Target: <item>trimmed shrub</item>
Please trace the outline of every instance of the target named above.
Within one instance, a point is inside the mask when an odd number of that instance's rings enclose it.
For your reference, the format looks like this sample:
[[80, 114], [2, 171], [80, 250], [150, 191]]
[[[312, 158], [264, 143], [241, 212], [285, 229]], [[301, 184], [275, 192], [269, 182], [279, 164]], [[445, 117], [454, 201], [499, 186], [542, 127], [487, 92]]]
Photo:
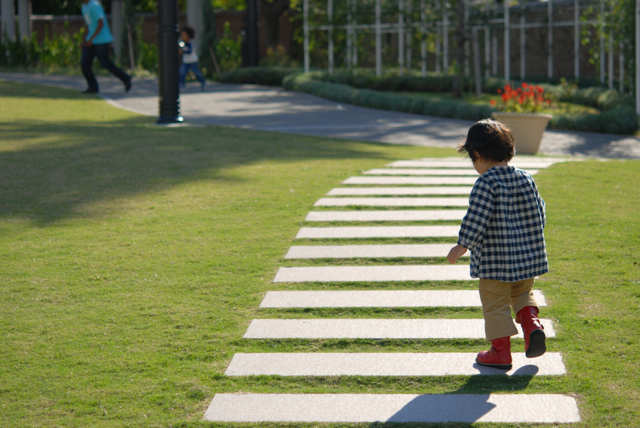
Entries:
[[247, 84], [254, 84], [270, 86], [282, 86], [282, 82], [285, 77], [293, 73], [299, 72], [301, 70], [295, 68], [275, 67], [249, 67], [245, 68], [241, 68], [222, 74], [220, 81], [224, 83]]

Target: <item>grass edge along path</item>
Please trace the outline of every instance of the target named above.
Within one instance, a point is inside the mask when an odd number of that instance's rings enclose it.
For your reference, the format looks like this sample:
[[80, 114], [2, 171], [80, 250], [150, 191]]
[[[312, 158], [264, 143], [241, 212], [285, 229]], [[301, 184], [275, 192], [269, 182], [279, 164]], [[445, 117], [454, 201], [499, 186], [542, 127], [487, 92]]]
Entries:
[[[432, 379], [359, 377], [295, 379], [266, 376], [227, 380], [222, 374], [235, 352], [476, 352], [487, 348], [484, 340], [429, 341], [397, 340], [266, 340], [249, 343], [241, 338], [250, 319], [263, 316], [257, 307], [267, 289], [301, 289], [295, 285], [270, 283], [298, 229], [314, 201], [347, 177], [394, 160], [430, 156], [452, 156], [451, 150], [390, 146], [213, 127], [157, 130], [147, 126], [152, 119], [117, 110], [96, 99], [87, 99], [70, 91], [0, 82], [0, 134], [1, 259], [0, 374], [0, 426], [17, 426], [223, 426], [198, 422], [215, 392], [298, 392], [443, 393], [447, 392], [576, 393], [583, 421], [575, 426], [632, 426], [640, 415], [636, 381], [638, 377], [639, 268], [635, 264], [639, 243], [637, 218], [639, 169], [638, 161], [586, 162], [554, 166], [535, 177], [549, 208], [547, 236], [552, 271], [538, 283], [552, 306], [544, 314], [557, 320], [561, 329], [550, 350], [563, 352], [569, 375], [563, 379], [482, 379], [460, 376]], [[359, 314], [372, 318], [394, 316], [390, 311], [371, 309]], [[406, 284], [421, 289], [438, 289], [434, 283]], [[340, 284], [339, 289], [360, 289], [360, 284]], [[421, 316], [443, 317], [440, 311], [425, 311]], [[464, 316], [482, 317], [477, 309]], [[319, 316], [337, 316], [337, 310]]]

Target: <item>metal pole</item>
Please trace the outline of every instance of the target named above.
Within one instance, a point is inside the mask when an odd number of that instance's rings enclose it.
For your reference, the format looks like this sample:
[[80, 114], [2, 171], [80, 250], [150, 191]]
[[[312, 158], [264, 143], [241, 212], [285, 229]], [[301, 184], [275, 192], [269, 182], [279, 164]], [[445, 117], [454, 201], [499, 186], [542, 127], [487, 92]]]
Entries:
[[551, 78], [553, 77], [553, 0], [548, 0], [548, 77]]
[[356, 16], [357, 8], [357, 0], [352, 0], [352, 4], [353, 22], [354, 28], [352, 34], [353, 40], [352, 46], [353, 46], [352, 60], [354, 69], [357, 66], [358, 62], [357, 29], [355, 29], [355, 25], [357, 24], [357, 14]]
[[504, 0], [504, 12], [505, 18], [504, 39], [504, 71], [506, 81], [510, 80], [510, 57], [511, 59], [510, 50], [510, 19], [509, 0]]
[[636, 113], [640, 116], [640, 0], [636, 0], [635, 15], [635, 81], [634, 83], [635, 87], [636, 109]]
[[425, 0], [421, 0], [420, 3], [421, 29], [422, 34], [421, 43], [421, 74], [424, 78], [427, 73], [427, 50], [426, 19], [426, 10]]
[[329, 67], [329, 73], [333, 75], [334, 67], [334, 52], [333, 29], [333, 0], [328, 0], [328, 5], [327, 7], [329, 28], [328, 29], [328, 51], [329, 59], [328, 57]]
[[195, 36], [192, 41], [192, 45], [199, 53], [200, 45], [200, 37], [202, 30], [202, 7], [201, 0], [187, 0], [187, 25], [193, 27], [195, 31]]
[[308, 18], [309, 4], [309, 0], [303, 0], [303, 28], [304, 40], [303, 44], [304, 54], [304, 69], [305, 73], [308, 73], [310, 68], [309, 49], [309, 23]]
[[521, 26], [520, 33], [520, 79], [524, 80], [526, 75], [526, 44], [525, 23], [526, 25], [525, 11], [524, 6], [521, 11], [520, 22]]
[[579, 0], [574, 0], [574, 75], [577, 80], [580, 76], [580, 41], [579, 37], [580, 27], [579, 28], [580, 22], [580, 9]]
[[443, 27], [442, 31], [443, 51], [443, 72], [448, 75], [449, 61], [449, 33], [448, 26], [449, 22], [448, 17], [447, 0], [443, 0]]
[[[467, 78], [470, 72], [469, 57], [470, 59], [470, 44], [467, 38], [465, 33], [465, 38], [464, 48], [465, 52], [464, 67], [464, 73]], [[468, 27], [469, 15], [469, 11], [468, 4], [467, 0], [459, 0], [464, 2], [464, 22], [465, 32]]]
[[375, 50], [376, 70], [376, 74], [378, 77], [382, 75], [382, 49], [381, 42], [382, 44], [381, 35], [381, 0], [376, 0], [375, 7]]
[[[436, 59], [435, 65], [435, 69], [436, 73], [442, 73], [441, 64], [442, 40], [442, 27], [436, 24], [436, 30], [435, 51], [436, 49], [435, 55]], [[436, 0], [436, 8], [441, 10], [442, 1], [444, 0]]]
[[604, 17], [605, 9], [604, 0], [600, 0], [600, 47], [599, 45], [600, 51], [600, 79], [601, 83], [605, 84], [605, 60], [606, 54], [605, 54], [604, 21]]
[[613, 89], [614, 83], [614, 52], [613, 33], [613, 29], [610, 29], [609, 34], [608, 63], [609, 85], [609, 89]]
[[246, 21], [247, 28], [246, 29], [247, 53], [247, 63], [243, 66], [255, 67], [259, 66], [259, 45], [258, 22], [258, 9], [257, 0], [247, 0]]
[[121, 37], [123, 29], [123, 4], [122, 0], [111, 0], [111, 15], [112, 19], [111, 24], [111, 28], [113, 35], [113, 46], [114, 52], [117, 58], [121, 57], [120, 56], [122, 46], [121, 45]]
[[398, 0], [398, 59], [399, 75], [403, 75], [404, 69], [404, 7], [403, 0]]
[[491, 75], [491, 32], [489, 27], [485, 27], [484, 35], [485, 41], [485, 77], [488, 79]]
[[410, 1], [408, 10], [410, 14], [406, 18], [406, 26], [407, 28], [405, 32], [405, 66], [408, 72], [411, 68], [412, 58], [412, 29], [411, 12]]
[[619, 93], [624, 95], [624, 87], [625, 69], [624, 71], [625, 61], [624, 48], [625, 40], [620, 40], [619, 45]]
[[347, 63], [347, 69], [350, 70], [352, 69], [352, 33], [353, 29], [352, 25], [351, 0], [347, 0], [347, 41], [346, 39], [347, 47], [346, 59]]
[[497, 77], [498, 73], [498, 30], [496, 27], [492, 33], [492, 75]]
[[480, 49], [478, 29], [473, 27], [473, 47], [474, 65], [475, 87], [475, 93], [478, 98], [482, 95], [481, 63], [480, 58]]
[[157, 13], [158, 19], [158, 25], [157, 29], [158, 33], [159, 75], [159, 116], [157, 120], [158, 123], [178, 123], [183, 121], [179, 114], [179, 82], [178, 78], [179, 74], [178, 31], [178, 21], [177, 0], [159, 0]]

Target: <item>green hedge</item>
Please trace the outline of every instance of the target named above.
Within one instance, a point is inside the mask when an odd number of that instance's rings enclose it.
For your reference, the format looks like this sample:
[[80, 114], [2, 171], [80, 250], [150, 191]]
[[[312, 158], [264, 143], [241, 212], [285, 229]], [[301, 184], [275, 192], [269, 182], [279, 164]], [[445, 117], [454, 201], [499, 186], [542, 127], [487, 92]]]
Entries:
[[331, 83], [314, 79], [319, 73], [289, 75], [282, 81], [285, 89], [301, 91], [338, 102], [385, 110], [404, 112], [432, 116], [473, 120], [475, 121], [490, 117], [495, 108], [485, 105], [475, 105], [463, 102], [431, 99], [426, 97], [422, 97], [393, 94], [366, 89], [358, 89], [345, 84]]
[[249, 67], [245, 68], [241, 68], [222, 74], [219, 80], [224, 83], [247, 84], [256, 84], [270, 86], [282, 86], [282, 82], [285, 77], [293, 73], [300, 72], [301, 69], [284, 67]]

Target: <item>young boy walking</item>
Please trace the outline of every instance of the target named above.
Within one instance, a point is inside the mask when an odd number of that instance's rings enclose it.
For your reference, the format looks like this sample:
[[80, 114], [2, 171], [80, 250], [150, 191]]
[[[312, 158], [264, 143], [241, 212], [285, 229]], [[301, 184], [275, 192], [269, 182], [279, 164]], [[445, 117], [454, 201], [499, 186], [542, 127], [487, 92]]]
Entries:
[[471, 253], [470, 271], [472, 277], [479, 278], [479, 288], [485, 325], [486, 339], [492, 343], [491, 350], [480, 352], [475, 360], [480, 365], [508, 370], [512, 368], [510, 337], [518, 333], [511, 316], [511, 307], [516, 315], [516, 322], [521, 324], [524, 333], [526, 358], [539, 357], [546, 352], [544, 329], [538, 318], [539, 309], [532, 292], [535, 277], [549, 271], [543, 230], [545, 226], [545, 204], [539, 193], [533, 178], [525, 171], [508, 165], [515, 153], [514, 136], [507, 126], [497, 121], [489, 119], [476, 122], [469, 130], [465, 143], [459, 147], [458, 152], [467, 152], [480, 176], [474, 186], [469, 199], [469, 207], [461, 226], [457, 245], [450, 250], [447, 259], [452, 264], [470, 249]]
[[201, 90], [204, 91], [206, 82], [199, 69], [198, 64], [198, 57], [193, 48], [191, 41], [195, 36], [195, 31], [192, 27], [186, 26], [181, 31], [180, 53], [182, 54], [182, 63], [179, 72], [179, 81], [180, 87], [185, 88], [186, 86], [186, 76], [189, 71], [192, 71], [201, 85]]

